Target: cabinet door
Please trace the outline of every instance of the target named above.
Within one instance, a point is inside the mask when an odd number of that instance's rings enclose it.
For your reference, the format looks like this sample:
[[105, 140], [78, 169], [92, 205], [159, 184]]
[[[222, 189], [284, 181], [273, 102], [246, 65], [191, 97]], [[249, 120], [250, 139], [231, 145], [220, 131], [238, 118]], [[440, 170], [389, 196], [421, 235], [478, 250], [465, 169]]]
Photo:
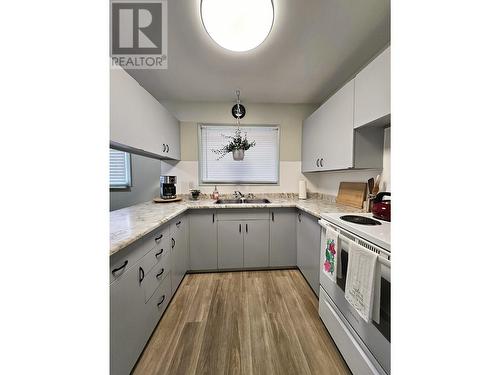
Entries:
[[215, 215], [215, 210], [192, 210], [189, 215], [189, 262], [191, 270], [212, 270], [217, 269], [217, 221]]
[[321, 135], [318, 140], [316, 146], [320, 153], [319, 170], [334, 170], [351, 168], [353, 165], [353, 145], [354, 141], [353, 122], [354, 92], [354, 81], [351, 80], [331, 97], [325, 104], [317, 131]]
[[307, 252], [307, 236], [305, 232], [305, 227], [303, 223], [303, 215], [302, 211], [298, 211], [296, 218], [296, 224], [297, 258], [297, 265], [301, 272], [305, 275]]
[[296, 210], [284, 208], [285, 209], [276, 209], [271, 211], [270, 232], [270, 250], [269, 254], [270, 258], [270, 266], [297, 266], [297, 246], [296, 223]]
[[174, 219], [174, 223], [172, 225], [172, 253], [173, 257], [172, 278], [172, 295], [176, 291], [186, 271], [187, 251], [187, 241], [184, 221], [184, 217]]
[[299, 268], [315, 293], [319, 296], [319, 283], [320, 261], [320, 252], [321, 228], [317, 222], [317, 218], [303, 212], [299, 212], [297, 226], [297, 261]]
[[390, 46], [378, 56], [359, 73], [355, 78], [354, 129], [390, 115]]
[[269, 220], [251, 220], [242, 223], [242, 231], [244, 225], [244, 235], [243, 254], [244, 256], [243, 267], [269, 267]]
[[321, 107], [306, 119], [304, 120], [302, 130], [302, 172], [310, 172], [318, 170], [319, 166], [318, 162], [319, 160], [319, 151], [317, 147], [319, 134], [317, 130], [318, 128], [318, 121], [321, 116]]
[[244, 225], [242, 222], [234, 221], [220, 221], [218, 224], [218, 269], [239, 268], [243, 268], [243, 245]]
[[140, 86], [127, 72], [120, 68], [110, 70], [110, 141], [138, 149], [147, 149], [147, 144], [146, 139], [147, 135], [141, 123], [141, 111], [138, 110], [139, 103], [136, 103], [140, 100], [137, 95]]
[[162, 158], [180, 159], [180, 132], [178, 120], [161, 104], [123, 69], [111, 69], [110, 94], [110, 119], [111, 125], [110, 142], [150, 153]]
[[143, 291], [139, 283], [139, 264], [136, 264], [110, 286], [110, 358], [111, 374], [128, 374], [132, 369], [149, 337], [148, 322], [148, 313], [145, 306]]

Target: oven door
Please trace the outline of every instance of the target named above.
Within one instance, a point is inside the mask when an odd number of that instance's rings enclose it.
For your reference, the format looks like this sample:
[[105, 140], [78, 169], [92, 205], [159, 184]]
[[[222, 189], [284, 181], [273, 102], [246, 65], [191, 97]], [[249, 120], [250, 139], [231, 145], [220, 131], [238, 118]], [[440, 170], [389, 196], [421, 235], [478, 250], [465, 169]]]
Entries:
[[[372, 321], [367, 324], [347, 301], [344, 295], [349, 257], [349, 243], [355, 241], [359, 244], [368, 246], [373, 250], [378, 250], [375, 246], [368, 244], [349, 233], [328, 223], [332, 227], [339, 232], [338, 261], [337, 277], [334, 281], [330, 273], [325, 270], [323, 266], [325, 259], [325, 252], [322, 248], [320, 284], [339, 310], [341, 314], [352, 330], [353, 336], [358, 342], [368, 349], [371, 354], [387, 374], [390, 374], [390, 262], [377, 261], [374, 302], [372, 313]], [[326, 234], [326, 230], [322, 230], [322, 246]]]

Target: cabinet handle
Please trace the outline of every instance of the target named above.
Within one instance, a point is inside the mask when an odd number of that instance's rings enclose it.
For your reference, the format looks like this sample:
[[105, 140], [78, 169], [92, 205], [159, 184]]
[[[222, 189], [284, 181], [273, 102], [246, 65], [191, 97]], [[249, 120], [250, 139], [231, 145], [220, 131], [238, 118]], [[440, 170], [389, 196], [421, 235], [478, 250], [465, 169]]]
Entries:
[[317, 159], [316, 164], [318, 168], [319, 166], [319, 159]]
[[271, 213], [272, 217], [272, 221], [274, 222], [274, 212]]
[[180, 227], [181, 221], [177, 222], [176, 224], [177, 228], [179, 225]]
[[239, 224], [239, 233], [241, 233], [241, 224]]
[[142, 282], [144, 279], [144, 271], [142, 267], [139, 267], [139, 283], [143, 283]]
[[323, 160], [325, 159], [321, 158], [320, 161], [320, 166], [323, 167]]
[[163, 152], [167, 151], [166, 150], [166, 145], [164, 144], [162, 144], [163, 148]]
[[125, 268], [128, 263], [128, 259], [127, 261], [126, 259], [122, 266], [119, 267], [112, 270], [113, 277], [114, 275], [115, 277], [115, 273]]
[[298, 217], [299, 222], [301, 222], [301, 212], [300, 214], [299, 212]]
[[172, 243], [172, 248], [174, 248], [176, 243], [175, 239], [173, 238], [171, 239]]
[[166, 151], [168, 154], [169, 150], [169, 146], [167, 143], [166, 147]]
[[213, 224], [215, 221], [215, 215], [213, 212], [212, 217]]
[[159, 278], [164, 272], [164, 268], [162, 268], [160, 272], [156, 275], [156, 278]]
[[155, 241], [158, 242], [163, 238], [163, 235], [158, 236], [160, 237], [155, 238]]
[[157, 307], [158, 307], [163, 303], [165, 299], [165, 295], [162, 295], [161, 300], [157, 303]]
[[155, 254], [156, 259], [157, 258], [163, 253], [164, 249], [162, 248], [159, 252]]
[[248, 233], [248, 224], [246, 224], [246, 233]]

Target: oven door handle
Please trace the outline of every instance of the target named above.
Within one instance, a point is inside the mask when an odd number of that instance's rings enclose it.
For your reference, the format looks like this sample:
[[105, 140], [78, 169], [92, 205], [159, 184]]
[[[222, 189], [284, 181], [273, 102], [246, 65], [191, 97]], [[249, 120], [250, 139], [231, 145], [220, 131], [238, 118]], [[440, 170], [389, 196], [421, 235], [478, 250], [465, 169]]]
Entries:
[[381, 265], [378, 261], [375, 267], [375, 272], [374, 291], [372, 307], [372, 321], [378, 324], [380, 323], [380, 311], [381, 289]]

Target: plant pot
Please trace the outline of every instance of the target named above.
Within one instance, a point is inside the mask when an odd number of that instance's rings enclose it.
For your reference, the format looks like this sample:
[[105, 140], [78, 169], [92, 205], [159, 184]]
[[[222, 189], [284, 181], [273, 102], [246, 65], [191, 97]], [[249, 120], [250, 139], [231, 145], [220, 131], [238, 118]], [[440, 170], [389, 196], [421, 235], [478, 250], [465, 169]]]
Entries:
[[244, 154], [245, 150], [243, 149], [237, 149], [232, 151], [233, 155], [233, 159], [239, 161], [243, 160], [244, 158]]

